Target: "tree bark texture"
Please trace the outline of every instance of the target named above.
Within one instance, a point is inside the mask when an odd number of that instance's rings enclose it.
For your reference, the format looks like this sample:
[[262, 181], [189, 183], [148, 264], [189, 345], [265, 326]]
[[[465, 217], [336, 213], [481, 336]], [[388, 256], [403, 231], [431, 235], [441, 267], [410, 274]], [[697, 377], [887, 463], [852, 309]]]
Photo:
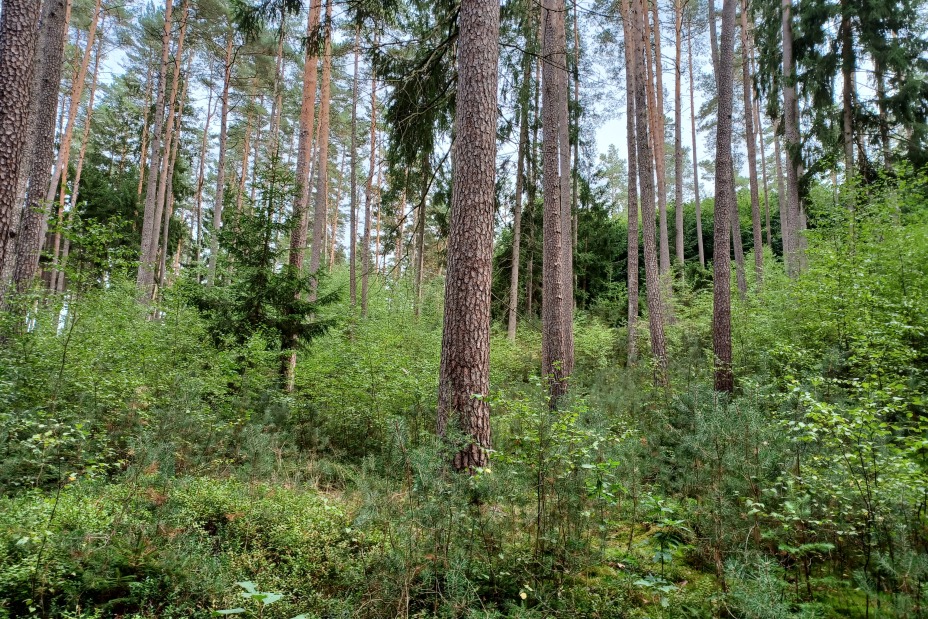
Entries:
[[458, 89], [455, 122], [456, 138], [453, 145], [452, 189], [441, 360], [440, 364], [437, 425], [439, 436], [447, 436], [451, 427], [467, 436], [464, 446], [453, 458], [453, 466], [458, 470], [473, 471], [488, 464], [488, 450], [490, 446], [490, 414], [488, 401], [492, 253], [495, 187], [499, 17], [499, 3], [495, 0], [462, 0], [460, 12], [460, 32], [458, 42]]

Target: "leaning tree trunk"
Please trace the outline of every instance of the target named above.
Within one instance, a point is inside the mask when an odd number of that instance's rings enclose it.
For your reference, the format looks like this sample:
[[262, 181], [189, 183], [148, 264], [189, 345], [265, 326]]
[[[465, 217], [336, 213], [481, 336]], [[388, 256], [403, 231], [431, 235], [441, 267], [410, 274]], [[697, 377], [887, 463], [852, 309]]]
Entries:
[[647, 16], [642, 0], [633, 0], [632, 7], [636, 38], [635, 55], [635, 74], [636, 152], [641, 203], [647, 303], [652, 352], [658, 367], [657, 382], [665, 385], [667, 361], [662, 299], [655, 223], [654, 160], [648, 133], [649, 125], [649, 116], [646, 78], [646, 56], [649, 43], [647, 35]]
[[716, 145], [716, 171], [715, 184], [716, 190], [714, 222], [713, 289], [713, 348], [715, 359], [715, 387], [717, 391], [732, 392], [734, 385], [732, 367], [731, 310], [729, 238], [730, 228], [728, 219], [736, 210], [732, 158], [733, 62], [736, 0], [724, 0], [722, 15], [722, 26], [719, 59], [718, 88], [718, 115]]
[[[33, 67], [39, 30], [40, 2], [33, 0], [5, 0], [0, 13], [0, 273], [9, 271], [8, 262], [15, 259], [10, 241], [16, 233], [17, 194], [20, 167], [22, 163], [24, 146], [26, 142], [33, 81]], [[0, 290], [1, 299], [6, 290]]]
[[543, 43], [542, 57], [548, 60], [543, 65], [543, 93], [542, 97], [544, 212], [543, 221], [542, 372], [548, 382], [551, 406], [556, 407], [559, 399], [567, 392], [567, 383], [573, 365], [572, 346], [567, 342], [572, 331], [572, 277], [568, 250], [570, 243], [570, 213], [565, 201], [564, 183], [568, 183], [569, 163], [565, 168], [563, 149], [568, 148], [561, 138], [563, 124], [567, 119], [566, 111], [560, 108], [566, 105], [567, 74], [566, 37], [564, 18], [565, 6], [563, 0], [545, 0], [542, 11]]
[[[31, 157], [29, 164], [25, 200], [25, 207], [20, 224], [20, 232], [16, 240], [16, 262], [12, 276], [18, 290], [22, 291], [31, 284], [38, 270], [41, 248], [45, 237], [49, 212], [49, 203], [45, 200], [54, 160], [55, 124], [62, 69], [64, 45], [67, 29], [69, 5], [65, 0], [47, 0], [43, 6], [42, 32], [37, 49], [41, 52], [34, 76], [29, 136], [35, 140], [28, 152]], [[6, 278], [2, 283], [5, 289]]]
[[749, 61], [748, 5], [747, 0], [741, 0], [741, 31], [744, 120], [749, 180], [752, 221], [753, 244], [755, 268], [755, 274], [758, 286], [762, 283], [763, 271], [762, 227], [760, 213], [755, 130], [753, 114], [754, 106], [752, 91], [752, 78]]
[[458, 88], [455, 124], [456, 139], [453, 145], [452, 197], [448, 237], [444, 319], [439, 380], [437, 429], [440, 436], [447, 437], [450, 427], [465, 435], [464, 444], [452, 460], [456, 470], [473, 471], [488, 464], [490, 441], [489, 404], [485, 396], [489, 393], [489, 363], [492, 251], [495, 192], [499, 3], [495, 0], [462, 0], [460, 11], [460, 33], [458, 37]]
[[699, 178], [699, 166], [697, 152], [697, 130], [696, 126], [694, 93], [695, 85], [695, 75], [693, 70], [692, 53], [692, 18], [688, 23], [688, 42], [687, 46], [688, 60], [689, 86], [691, 132], [692, 148], [694, 195], [697, 239], [699, 259], [701, 267], [705, 269], [705, 257], [701, 210], [701, 204]]
[[622, 0], [621, 8], [626, 49], [625, 60], [626, 83], [628, 164], [627, 244], [628, 314], [627, 363], [632, 366], [637, 360], [637, 344], [636, 335], [639, 304], [639, 287], [638, 200], [637, 181], [638, 173], [636, 115], [635, 101], [637, 88], [635, 70], [635, 60], [637, 56], [636, 32], [629, 0]]

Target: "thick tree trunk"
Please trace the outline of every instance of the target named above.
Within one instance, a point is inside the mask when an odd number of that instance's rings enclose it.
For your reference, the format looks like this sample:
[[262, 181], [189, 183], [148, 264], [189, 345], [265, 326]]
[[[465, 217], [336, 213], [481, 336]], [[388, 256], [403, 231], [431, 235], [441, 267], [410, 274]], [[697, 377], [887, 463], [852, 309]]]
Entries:
[[166, 0], [158, 85], [151, 141], [151, 153], [149, 159], [149, 169], [146, 187], [140, 254], [140, 263], [137, 275], [137, 287], [147, 291], [153, 279], [153, 266], [149, 261], [148, 249], [159, 223], [155, 218], [158, 177], [162, 156], [162, 134], [165, 112], [165, 102], [167, 95], [167, 73], [170, 56], [172, 21], [173, 0]]
[[684, 251], [684, 223], [683, 178], [682, 123], [682, 49], [683, 13], [683, 0], [675, 0], [675, 67], [674, 75], [675, 79], [674, 100], [674, 172], [675, 194], [675, 246], [676, 260], [682, 266], [685, 260]]
[[[228, 130], [229, 100], [233, 63], [233, 35], [231, 30], [227, 35], [223, 71], [223, 90], [221, 99], [220, 126], [216, 172], [216, 187], [214, 196], [212, 229], [208, 262], [207, 285], [211, 286], [215, 284], [219, 248], [218, 239], [221, 230], [224, 199], [226, 163]], [[246, 128], [246, 140], [248, 134]]]
[[697, 153], [697, 130], [696, 126], [694, 92], [695, 88], [695, 76], [692, 59], [692, 18], [688, 23], [688, 41], [687, 50], [688, 56], [689, 90], [691, 115], [691, 134], [692, 146], [694, 195], [698, 254], [701, 267], [705, 269], [705, 256], [702, 224], [699, 176], [699, 165]]
[[[19, 224], [19, 233], [15, 239], [16, 257], [12, 277], [20, 293], [31, 284], [38, 270], [41, 247], [45, 237], [49, 212], [49, 203], [45, 201], [54, 159], [56, 113], [58, 106], [64, 48], [70, 5], [63, 0], [47, 0], [43, 5], [42, 27], [37, 49], [39, 56], [33, 76], [31, 107], [27, 139], [32, 141], [32, 146], [26, 150], [30, 160], [20, 172], [22, 189], [18, 190], [17, 205], [24, 204], [24, 209]], [[8, 280], [4, 273], [2, 285], [5, 291]], [[4, 270], [13, 259], [8, 258], [4, 264]]]
[[495, 188], [499, 3], [494, 0], [462, 0], [460, 11], [460, 33], [458, 39], [458, 88], [455, 124], [456, 139], [453, 146], [453, 173], [442, 346], [439, 380], [437, 429], [440, 436], [447, 437], [449, 429], [453, 428], [467, 437], [461, 450], [454, 456], [453, 465], [457, 470], [473, 471], [488, 464], [488, 451], [490, 447], [489, 392], [489, 360], [492, 252]]
[[170, 225], [174, 209], [173, 176], [178, 155], [181, 133], [183, 112], [187, 96], [192, 55], [188, 60], [185, 78], [181, 94], [173, 120], [172, 141], [166, 176], [166, 193], [162, 232], [161, 236], [162, 240], [160, 249], [156, 247], [159, 263], [157, 282], [159, 287], [163, 288], [166, 281], [166, 272]]
[[545, 0], [542, 6], [543, 48], [542, 56], [546, 61], [543, 66], [543, 93], [542, 98], [544, 210], [543, 225], [542, 372], [548, 382], [551, 406], [556, 407], [559, 399], [567, 392], [567, 382], [573, 367], [572, 348], [572, 276], [570, 264], [570, 206], [563, 204], [567, 195], [563, 187], [569, 180], [569, 150], [565, 167], [564, 149], [569, 148], [562, 139], [563, 125], [567, 119], [566, 106], [567, 75], [566, 36], [564, 18], [565, 6], [563, 0]]
[[146, 81], [146, 88], [142, 124], [142, 133], [140, 145], [139, 172], [139, 179], [137, 189], [137, 203], [141, 202], [143, 194], [148, 148], [148, 142], [150, 130], [149, 116], [150, 108], [152, 103], [151, 99], [154, 84], [152, 78], [152, 73], [151, 64], [148, 62]]
[[748, 5], [747, 0], [741, 0], [741, 27], [742, 67], [744, 118], [752, 220], [753, 246], [755, 269], [755, 274], [758, 286], [762, 283], [763, 273], [762, 225], [760, 214], [759, 193], [757, 171], [756, 140], [754, 122], [754, 104], [752, 90], [753, 83], [750, 66], [750, 54], [748, 16]]
[[[663, 275], [670, 272], [670, 251], [668, 225], [667, 204], [665, 141], [665, 123], [662, 72], [661, 31], [657, 1], [655, 0], [651, 4], [653, 20], [652, 34], [654, 43], [654, 69], [656, 101], [656, 107], [654, 111], [655, 133], [652, 137], [653, 143], [657, 183], [656, 187], [659, 212], [660, 240], [660, 270]], [[669, 296], [671, 289], [669, 285], [665, 285], [664, 292]]]
[[800, 143], [798, 123], [798, 105], [796, 94], [795, 73], [793, 55], [792, 12], [792, 0], [782, 0], [783, 91], [784, 103], [784, 127], [786, 166], [786, 206], [787, 221], [785, 228], [789, 237], [788, 250], [786, 255], [787, 271], [791, 277], [797, 276], [800, 270], [801, 258], [800, 259], [801, 245], [799, 237], [800, 221], [799, 177]]
[[646, 33], [647, 14], [641, 0], [632, 0], [632, 11], [636, 37], [635, 56], [635, 77], [636, 153], [641, 204], [647, 304], [652, 353], [658, 368], [657, 381], [666, 385], [666, 372], [667, 362], [662, 299], [655, 222], [655, 213], [653, 156], [648, 134], [649, 126], [649, 116], [646, 77], [646, 56], [649, 43]]
[[376, 163], [376, 141], [377, 119], [376, 77], [372, 70], [371, 81], [370, 158], [365, 200], [365, 214], [363, 231], [362, 250], [361, 315], [366, 318], [368, 310], [369, 279], [371, 268], [371, 254], [370, 250], [371, 234], [371, 223], [374, 188], [373, 186]]
[[[5, 0], [0, 13], [0, 273], [9, 271], [8, 262], [15, 260], [12, 243], [17, 230], [16, 216], [20, 206], [17, 202], [18, 182], [26, 142], [34, 74], [33, 68], [39, 31], [40, 3], [34, 0]], [[0, 298], [6, 292], [0, 288]]]
[[732, 153], [733, 65], [736, 0], [724, 0], [722, 15], [722, 24], [718, 79], [718, 116], [716, 146], [716, 188], [713, 269], [713, 350], [715, 358], [715, 387], [716, 391], [731, 392], [734, 387], [732, 367], [730, 264], [729, 249], [729, 218], [736, 209], [736, 198], [734, 192]]
[[[320, 266], [322, 245], [324, 241], [328, 198], [328, 154], [330, 123], [331, 83], [332, 52], [331, 29], [332, 0], [326, 0], [326, 16], [324, 26], [324, 46], [323, 67], [320, 91], [320, 106], [318, 148], [318, 157], [316, 166], [317, 182], [316, 201], [313, 226], [313, 235], [309, 271], [315, 276]], [[315, 295], [316, 280], [314, 279], [314, 294]]]
[[637, 360], [637, 341], [636, 337], [639, 306], [639, 267], [638, 192], [637, 188], [638, 184], [637, 138], [635, 101], [637, 89], [635, 60], [638, 53], [636, 42], [636, 30], [629, 0], [622, 0], [621, 8], [626, 49], [625, 58], [627, 113], [626, 125], [628, 152], [627, 255], [628, 320], [627, 351], [627, 363], [632, 366]]

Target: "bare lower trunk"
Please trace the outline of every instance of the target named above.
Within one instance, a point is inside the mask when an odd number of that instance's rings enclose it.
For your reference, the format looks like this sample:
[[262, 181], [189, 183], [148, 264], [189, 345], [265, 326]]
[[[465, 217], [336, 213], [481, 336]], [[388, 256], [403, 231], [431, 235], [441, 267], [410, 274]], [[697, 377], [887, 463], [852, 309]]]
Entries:
[[683, 0], [675, 0], [675, 67], [674, 75], [675, 79], [674, 98], [674, 172], [675, 194], [675, 242], [676, 260], [681, 266], [684, 262], [684, 228], [683, 176], [682, 125], [682, 58]]
[[158, 177], [161, 160], [164, 155], [162, 145], [162, 134], [165, 111], [165, 102], [167, 95], [167, 71], [169, 64], [171, 41], [173, 0], [166, 0], [161, 46], [161, 58], [159, 70], [158, 88], [155, 107], [155, 114], [152, 131], [148, 177], [146, 184], [140, 254], [140, 263], [137, 275], [137, 286], [146, 291], [151, 284], [153, 276], [153, 265], [149, 263], [148, 249], [158, 224], [155, 218]]
[[716, 196], [713, 268], [713, 348], [715, 359], [715, 387], [717, 391], [732, 392], [734, 386], [732, 369], [730, 260], [728, 252], [729, 225], [727, 220], [736, 210], [736, 198], [734, 192], [732, 149], [733, 80], [724, 78], [732, 75], [734, 47], [736, 0], [724, 0], [722, 22], [721, 42], [719, 59], [718, 102], [719, 113], [717, 127], [716, 150]]
[[376, 77], [372, 72], [371, 79], [371, 108], [370, 131], [370, 154], [369, 171], [365, 199], [365, 212], [362, 247], [362, 270], [361, 309], [362, 317], [366, 317], [368, 309], [369, 276], [371, 269], [371, 254], [370, 250], [372, 205], [374, 189], [373, 185], [376, 162], [376, 140], [377, 120]]
[[649, 120], [647, 85], [642, 78], [646, 76], [646, 55], [649, 42], [646, 33], [647, 14], [641, 0], [633, 0], [632, 8], [636, 39], [635, 58], [636, 155], [641, 203], [647, 303], [652, 353], [657, 364], [658, 373], [657, 379], [660, 384], [665, 384], [667, 362], [662, 299], [655, 222], [655, 215], [653, 155], [648, 134]]
[[[331, 28], [332, 0], [326, 0], [326, 18], [324, 28], [324, 47], [323, 68], [320, 92], [320, 107], [317, 170], [317, 188], [311, 252], [309, 270], [311, 274], [315, 275], [320, 267], [322, 246], [324, 241], [325, 231], [325, 224], [328, 200], [328, 155], [330, 120], [332, 51]], [[314, 295], [317, 281], [314, 277]]]
[[350, 183], [350, 212], [349, 251], [349, 290], [350, 304], [355, 305], [357, 298], [356, 260], [357, 238], [357, 139], [357, 111], [359, 95], [360, 24], [355, 27], [354, 56], [353, 89], [351, 116], [351, 134]]
[[521, 109], [520, 114], [520, 134], [517, 158], [515, 191], [513, 213], [512, 265], [510, 271], [510, 285], [507, 330], [507, 336], [510, 341], [515, 341], [517, 329], [519, 290], [519, 273], [521, 253], [522, 194], [524, 189], [524, 174], [526, 150], [528, 145], [528, 90], [531, 74], [531, 65], [530, 56], [526, 53], [523, 57], [523, 90], [520, 96]]
[[207, 283], [210, 287], [215, 284], [219, 245], [218, 238], [221, 231], [224, 200], [227, 143], [228, 131], [229, 98], [233, 63], [233, 36], [231, 32], [227, 34], [225, 53], [223, 81], [223, 89], [221, 101], [220, 126], [216, 180], [216, 187], [214, 196], [212, 229], [208, 265]]
[[[203, 133], [198, 161], [198, 167], [196, 187], [194, 202], [195, 207], [194, 218], [194, 222], [196, 241], [194, 248], [195, 255], [194, 258], [196, 264], [199, 264], [202, 241], [202, 195], [205, 179], [205, 163], [207, 152], [207, 148], [209, 141], [209, 128], [212, 116], [215, 112], [215, 107], [213, 104], [213, 91], [211, 87], [208, 96], [207, 109], [207, 113], [204, 125]], [[208, 75], [213, 76], [213, 66], [211, 61]]]
[[688, 42], [687, 46], [689, 77], [689, 90], [691, 114], [690, 113], [692, 148], [694, 195], [697, 239], [699, 259], [701, 267], [705, 269], [705, 256], [702, 224], [699, 173], [699, 164], [697, 152], [697, 130], [696, 126], [694, 93], [695, 85], [695, 74], [693, 70], [692, 53], [692, 18], [688, 23]]
[[[27, 138], [33, 141], [31, 148], [26, 149], [30, 160], [20, 174], [25, 181], [22, 185], [25, 195], [17, 198], [17, 206], [25, 204], [19, 225], [19, 233], [15, 239], [16, 255], [12, 277], [19, 292], [30, 286], [38, 270], [41, 247], [45, 237], [50, 204], [44, 200], [50, 179], [54, 157], [55, 135], [55, 123], [62, 69], [63, 52], [69, 15], [70, 4], [62, 0], [49, 0], [43, 6], [42, 28], [37, 49], [41, 52], [33, 77], [32, 107]], [[8, 280], [4, 273], [1, 295], [6, 286]], [[4, 271], [12, 260], [8, 258], [4, 266]]]
[[753, 248], [756, 280], [759, 286], [762, 282], [763, 272], [762, 226], [761, 222], [757, 170], [756, 141], [754, 122], [754, 103], [752, 93], [752, 77], [750, 67], [748, 20], [748, 5], [747, 0], [741, 0], [741, 29], [744, 120], [749, 178], [749, 185], [752, 220]]
[[799, 238], [800, 220], [799, 175], [800, 145], [793, 51], [792, 18], [792, 0], [782, 0], [783, 80], [785, 153], [786, 157], [786, 186], [787, 224], [785, 228], [790, 239], [788, 246], [789, 251], [786, 257], [787, 270], [791, 277], [795, 277], [800, 271], [801, 260], [800, 255], [801, 251]]
[[627, 344], [628, 348], [627, 361], [630, 366], [637, 361], [637, 345], [636, 334], [639, 304], [639, 289], [638, 200], [637, 181], [638, 175], [636, 113], [635, 101], [637, 89], [635, 70], [635, 60], [637, 53], [636, 32], [629, 0], [623, 0], [621, 5], [626, 50], [625, 59], [627, 111], [628, 177], [627, 230], [628, 333]]
[[442, 345], [439, 379], [437, 429], [440, 436], [447, 437], [449, 428], [464, 434], [463, 444], [453, 459], [454, 469], [472, 471], [487, 466], [490, 443], [490, 410], [486, 396], [489, 390], [489, 361], [492, 251], [495, 187], [499, 5], [495, 0], [462, 0], [460, 11], [460, 32], [458, 40], [458, 88], [455, 124], [456, 139], [453, 146], [453, 171]]

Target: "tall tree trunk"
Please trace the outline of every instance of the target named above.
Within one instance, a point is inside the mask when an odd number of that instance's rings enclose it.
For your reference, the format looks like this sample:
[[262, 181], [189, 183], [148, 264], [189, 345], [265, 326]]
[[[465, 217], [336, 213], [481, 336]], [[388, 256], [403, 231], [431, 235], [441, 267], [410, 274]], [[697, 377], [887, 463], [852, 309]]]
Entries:
[[713, 350], [715, 358], [715, 387], [716, 391], [731, 392], [734, 387], [732, 367], [731, 312], [729, 237], [729, 218], [736, 209], [736, 198], [734, 191], [732, 152], [733, 72], [734, 38], [736, 7], [737, 0], [724, 0], [718, 71], [718, 116], [716, 146], [716, 197], [713, 265], [714, 269], [713, 288]]
[[374, 270], [379, 273], [381, 268], [380, 262], [381, 258], [381, 229], [382, 199], [381, 188], [382, 184], [383, 162], [383, 154], [381, 151], [378, 163], [377, 184], [377, 205], [376, 226]]
[[101, 0], [96, 0], [93, 16], [90, 23], [87, 41], [77, 73], [72, 88], [68, 121], [59, 150], [55, 173], [46, 198], [50, 204], [53, 200], [60, 181], [60, 189], [57, 221], [59, 230], [53, 235], [52, 252], [52, 267], [50, 271], [54, 274], [57, 269], [62, 238], [60, 229], [63, 224], [70, 153], [77, 113], [82, 96], [96, 35], [96, 30], [102, 14], [101, 9]]
[[883, 60], [878, 57], [873, 57], [874, 73], [874, 79], [876, 87], [876, 96], [878, 109], [879, 123], [879, 131], [884, 169], [888, 171], [892, 170], [892, 153], [889, 132], [889, 113], [886, 106], [886, 97], [885, 70]]
[[[218, 144], [218, 156], [216, 168], [216, 187], [214, 196], [212, 229], [208, 262], [207, 285], [211, 286], [215, 284], [219, 246], [218, 239], [221, 230], [224, 201], [226, 162], [228, 130], [229, 100], [232, 72], [234, 59], [233, 52], [234, 39], [231, 30], [227, 33], [223, 71], [223, 88], [221, 100], [219, 143]], [[246, 140], [250, 130], [250, 121], [246, 130]]]
[[466, 443], [453, 459], [453, 466], [458, 470], [472, 471], [487, 466], [490, 443], [489, 403], [485, 397], [489, 390], [489, 360], [492, 252], [495, 188], [499, 3], [495, 0], [462, 0], [460, 11], [460, 33], [458, 39], [458, 88], [455, 124], [456, 139], [453, 145], [452, 188], [442, 345], [439, 380], [437, 429], [440, 436], [446, 437], [450, 426], [467, 436]]
[[153, 279], [153, 268], [148, 251], [159, 222], [155, 220], [157, 185], [161, 159], [163, 157], [162, 134], [165, 112], [165, 102], [167, 95], [167, 71], [170, 58], [173, 0], [166, 0], [162, 37], [161, 60], [159, 70], [159, 77], [151, 142], [151, 153], [149, 159], [149, 169], [146, 187], [140, 254], [140, 263], [137, 275], [137, 287], [147, 291]]
[[173, 122], [171, 148], [166, 175], [166, 193], [162, 234], [161, 232], [162, 241], [160, 251], [155, 255], [159, 255], [158, 286], [163, 287], [166, 281], [166, 275], [167, 255], [169, 251], [169, 240], [170, 222], [173, 215], [174, 200], [173, 183], [173, 176], [178, 155], [181, 133], [183, 112], [187, 96], [192, 55], [188, 59], [185, 79]]
[[569, 150], [567, 160], [568, 166], [564, 165], [564, 149], [569, 147], [561, 138], [567, 117], [566, 110], [567, 70], [566, 37], [564, 18], [565, 8], [563, 0], [544, 0], [542, 12], [543, 42], [542, 57], [546, 59], [542, 70], [543, 180], [544, 184], [542, 316], [543, 325], [542, 342], [542, 372], [549, 385], [551, 407], [556, 407], [559, 399], [567, 392], [567, 382], [573, 367], [572, 346], [572, 277], [570, 262], [570, 206], [563, 204], [567, 196], [563, 186], [569, 182]]
[[735, 197], [730, 207], [731, 211], [729, 218], [731, 234], [732, 248], [735, 257], [736, 269], [736, 280], [740, 299], [746, 298], [747, 288], [745, 263], [740, 222], [740, 215], [737, 202], [737, 196], [734, 185], [734, 171], [733, 169], [731, 174], [732, 182], [731, 192]]
[[429, 179], [431, 172], [431, 161], [427, 152], [422, 154], [421, 177], [422, 186], [419, 204], [416, 210], [416, 220], [414, 229], [415, 243], [414, 269], [415, 273], [415, 288], [414, 313], [417, 318], [420, 314], [423, 292], [424, 268], [424, 243], [429, 185]]
[[637, 343], [636, 336], [639, 305], [639, 270], [638, 189], [638, 177], [636, 111], [635, 102], [637, 90], [636, 75], [636, 58], [639, 53], [636, 43], [636, 28], [629, 0], [622, 0], [621, 7], [626, 50], [625, 57], [627, 112], [628, 177], [627, 232], [628, 322], [627, 361], [630, 366], [637, 361]]
[[329, 256], [328, 265], [330, 269], [334, 267], [336, 258], [338, 223], [343, 186], [343, 181], [345, 174], [345, 166], [346, 154], [343, 149], [340, 159], [338, 181], [336, 188], [331, 228], [330, 231]]
[[705, 256], [702, 223], [700, 190], [699, 185], [699, 165], [697, 153], [697, 130], [696, 126], [694, 92], [695, 86], [695, 76], [692, 59], [692, 18], [688, 23], [688, 43], [687, 48], [688, 58], [689, 90], [691, 115], [691, 134], [692, 146], [694, 194], [696, 225], [698, 251], [701, 268], [705, 268]]
[[655, 222], [654, 159], [649, 138], [649, 116], [646, 77], [646, 60], [649, 44], [647, 33], [647, 14], [642, 0], [633, 0], [632, 7], [636, 38], [635, 55], [635, 75], [636, 153], [641, 204], [645, 267], [646, 293], [652, 353], [657, 363], [659, 383], [665, 384], [667, 362], [662, 299]]
[[139, 170], [139, 178], [136, 195], [137, 195], [137, 202], [141, 202], [143, 194], [148, 148], [148, 142], [150, 131], [149, 115], [152, 102], [152, 93], [154, 85], [152, 74], [151, 63], [147, 63], [146, 88], [143, 113], [142, 126], [142, 133], [140, 145]]
[[[839, 32], [841, 49], [841, 68], [843, 81], [842, 98], [842, 137], [845, 161], [845, 173], [848, 180], [855, 175], [854, 160], [853, 115], [854, 96], [855, 88], [854, 81], [855, 61], [853, 45], [851, 17], [847, 0], [841, 0], [841, 20]], [[853, 203], [850, 204], [853, 211]]]
[[142, 264], [146, 265], [147, 272], [145, 285], [148, 295], [153, 298], [161, 237], [162, 219], [166, 208], [171, 158], [174, 141], [179, 138], [174, 131], [174, 110], [177, 102], [180, 85], [181, 62], [184, 50], [184, 41], [188, 22], [189, 0], [184, 0], [181, 11], [179, 36], [173, 60], [174, 67], [172, 79], [170, 99], [165, 112], [164, 129], [165, 133], [163, 138], [164, 146], [160, 163], [160, 169], [154, 209], [154, 222], [147, 251], [143, 245]]
[[[73, 222], [75, 212], [77, 208], [82, 171], [85, 160], [89, 140], [101, 59], [103, 54], [103, 34], [97, 41], [97, 49], [85, 117], [80, 149], [76, 169], [73, 188], [70, 198], [69, 223]], [[62, 250], [59, 269], [54, 289], [59, 293], [64, 292], [65, 276], [65, 269], [69, 255], [70, 245], [70, 239], [65, 238]], [[35, 256], [35, 265], [33, 269], [33, 274], [37, 270], [41, 236], [36, 233]], [[36, 226], [44, 228], [47, 219], [40, 222], [36, 222]], [[44, 185], [37, 185], [37, 189], [44, 188]], [[40, 232], [44, 236], [44, 229]]]
[[280, 131], [280, 121], [283, 104], [283, 73], [284, 51], [284, 42], [286, 35], [286, 19], [282, 16], [278, 30], [277, 41], [277, 47], [275, 59], [275, 72], [273, 86], [273, 95], [268, 142], [266, 146], [269, 162], [279, 158]]
[[[662, 73], [661, 34], [657, 0], [652, 3], [653, 28], [651, 29], [654, 45], [654, 83], [648, 85], [653, 87], [654, 93], [655, 106], [652, 110], [654, 129], [652, 136], [653, 157], [655, 162], [656, 183], [656, 194], [659, 212], [659, 261], [661, 275], [670, 272], [670, 255], [667, 210], [666, 176], [665, 165], [665, 126]], [[671, 286], [665, 285], [663, 292], [669, 295]], [[647, 26], [647, 15], [645, 11], [645, 21]]]
[[[754, 110], [755, 126], [760, 148], [761, 160], [761, 178], [763, 190], [767, 245], [772, 249], [772, 240], [771, 225], [769, 203], [769, 189], [767, 167], [766, 150], [763, 125], [762, 126], [761, 103], [759, 96], [755, 101]], [[754, 39], [751, 35], [748, 42], [752, 73], [756, 75], [756, 67], [754, 59]]]
[[357, 300], [356, 254], [357, 246], [357, 147], [357, 112], [359, 92], [360, 23], [355, 26], [354, 56], [353, 89], [351, 116], [351, 147], [350, 170], [350, 221], [349, 244], [349, 288], [350, 302], [353, 306]]
[[[61, 78], [64, 46], [68, 22], [70, 4], [62, 0], [47, 0], [43, 5], [42, 26], [37, 48], [39, 55], [32, 78], [31, 108], [26, 139], [32, 139], [32, 146], [26, 150], [29, 160], [20, 172], [20, 178], [26, 180], [19, 192], [25, 191], [25, 198], [17, 197], [17, 207], [21, 202], [25, 207], [19, 223], [19, 233], [14, 240], [16, 249], [15, 266], [12, 274], [17, 290], [22, 291], [31, 284], [37, 272], [41, 248], [45, 236], [49, 212], [49, 205], [45, 198], [54, 160], [55, 132], [55, 122]], [[5, 290], [8, 280], [4, 273], [0, 296]], [[4, 269], [12, 262], [12, 258], [6, 258]]]
[[747, 0], [741, 0], [741, 25], [742, 71], [745, 132], [752, 220], [753, 246], [756, 279], [758, 286], [762, 283], [763, 269], [762, 227], [760, 213], [759, 194], [757, 172], [756, 140], [753, 114], [754, 104], [752, 93], [752, 78], [750, 64], [750, 52], [748, 23], [748, 5]]
[[[328, 153], [330, 122], [331, 84], [332, 51], [331, 30], [332, 0], [326, 0], [326, 15], [324, 25], [324, 48], [323, 67], [320, 92], [320, 110], [318, 144], [317, 177], [317, 187], [309, 272], [315, 276], [320, 266], [321, 252], [325, 234], [325, 224], [328, 200]], [[314, 278], [314, 290], [313, 295], [315, 295], [316, 280]]]
[[684, 262], [684, 223], [683, 178], [682, 123], [682, 46], [683, 22], [683, 0], [675, 0], [674, 4], [675, 12], [675, 58], [674, 121], [674, 147], [675, 201], [675, 240], [676, 260], [682, 266]]
[[773, 128], [774, 138], [774, 152], [777, 181], [778, 201], [778, 207], [780, 218], [780, 223], [782, 254], [784, 263], [786, 263], [791, 253], [791, 249], [789, 245], [790, 240], [788, 207], [786, 194], [779, 135], [778, 131], [780, 119], [778, 118], [774, 120]]
[[377, 99], [376, 95], [377, 89], [376, 76], [372, 68], [371, 80], [370, 145], [370, 158], [365, 200], [365, 211], [362, 246], [361, 316], [366, 318], [368, 310], [369, 279], [371, 268], [371, 253], [370, 249], [371, 237], [371, 220], [374, 189], [373, 185], [376, 162]]
[[531, 58], [526, 52], [522, 58], [523, 66], [523, 81], [519, 99], [521, 107], [520, 112], [520, 134], [517, 158], [515, 191], [513, 213], [512, 263], [510, 273], [510, 283], [507, 330], [507, 336], [510, 341], [515, 341], [517, 329], [519, 290], [519, 275], [521, 246], [522, 195], [524, 188], [524, 175], [526, 152], [528, 145], [528, 92], [531, 76]]
[[715, 5], [715, 0], [708, 0], [708, 22], [709, 28], [710, 48], [713, 70], [716, 82], [718, 82], [720, 73], [719, 64], [719, 53], [717, 27], [717, 15]]
[[[0, 273], [9, 271], [8, 262], [15, 260], [12, 243], [18, 227], [15, 219], [20, 206], [17, 202], [18, 182], [26, 142], [34, 74], [33, 68], [39, 31], [40, 3], [34, 0], [5, 0], [0, 13]], [[1, 299], [6, 290], [0, 290]]]
[[[195, 218], [196, 242], [194, 248], [195, 255], [194, 259], [196, 264], [199, 265], [202, 241], [203, 220], [202, 213], [202, 196], [205, 179], [205, 164], [209, 139], [209, 128], [212, 116], [216, 112], [213, 103], [213, 92], [212, 85], [210, 85], [203, 133], [198, 161], [198, 169], [194, 203], [195, 207], [194, 218]], [[212, 79], [213, 73], [212, 61], [210, 61], [209, 74]]]
[[798, 123], [798, 105], [796, 94], [795, 73], [793, 55], [792, 12], [792, 0], [782, 0], [782, 34], [784, 121], [784, 126], [786, 165], [786, 188], [787, 220], [785, 228], [789, 237], [788, 250], [786, 255], [787, 271], [792, 278], [799, 274], [801, 264], [799, 235], [800, 219], [799, 181], [800, 141]]

